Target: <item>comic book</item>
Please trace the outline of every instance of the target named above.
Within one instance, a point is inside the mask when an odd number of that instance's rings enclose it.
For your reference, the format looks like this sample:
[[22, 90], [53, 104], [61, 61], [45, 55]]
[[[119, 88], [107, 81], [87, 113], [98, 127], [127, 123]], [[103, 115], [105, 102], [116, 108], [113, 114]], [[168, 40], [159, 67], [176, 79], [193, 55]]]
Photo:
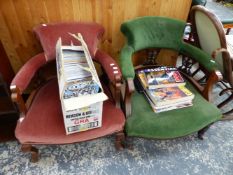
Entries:
[[183, 85], [181, 86], [167, 87], [163, 88], [151, 89], [146, 89], [145, 91], [155, 106], [160, 107], [158, 106], [170, 105], [175, 103], [179, 103], [183, 102], [187, 103], [192, 101], [194, 97], [193, 93], [184, 86]]
[[152, 89], [166, 87], [171, 87], [176, 86], [185, 85], [185, 81], [177, 69], [178, 68], [170, 67], [158, 67], [156, 68], [147, 68], [136, 71], [136, 75], [141, 83], [144, 89], [149, 88], [147, 89]]
[[156, 106], [148, 95], [144, 92], [144, 94], [152, 109], [155, 113], [158, 113], [172, 110], [177, 109], [179, 109], [192, 106], [193, 104], [192, 105], [192, 100], [189, 100], [181, 102], [174, 103], [166, 105], [158, 106]]

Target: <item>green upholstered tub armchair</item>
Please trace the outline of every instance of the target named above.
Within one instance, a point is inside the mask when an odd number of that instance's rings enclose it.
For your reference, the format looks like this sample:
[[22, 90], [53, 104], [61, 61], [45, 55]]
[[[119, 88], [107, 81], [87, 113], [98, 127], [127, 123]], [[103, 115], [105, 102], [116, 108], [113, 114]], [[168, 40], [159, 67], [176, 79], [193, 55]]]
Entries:
[[[122, 95], [124, 99], [124, 106], [127, 119], [125, 129], [127, 136], [131, 136], [160, 139], [167, 139], [181, 137], [198, 131], [198, 136], [201, 140], [205, 131], [210, 125], [221, 118], [221, 113], [216, 107], [209, 102], [211, 91], [213, 84], [221, 78], [221, 74], [215, 69], [216, 63], [211, 58], [211, 56], [197, 48], [182, 41], [183, 33], [186, 23], [182, 21], [164, 17], [141, 17], [123, 23], [121, 26], [121, 30], [127, 40], [124, 47], [122, 48], [120, 56], [120, 64], [123, 76], [126, 83], [124, 96]], [[160, 48], [171, 49], [194, 59], [197, 63], [208, 75], [207, 84], [204, 86], [199, 85], [196, 81], [187, 75], [187, 86], [195, 95], [192, 107], [185, 108], [158, 113], [153, 112], [150, 105], [144, 96], [135, 89], [134, 84], [135, 70], [131, 59], [134, 53], [148, 48]], [[184, 65], [183, 66], [182, 70], [190, 73], [189, 67]]]

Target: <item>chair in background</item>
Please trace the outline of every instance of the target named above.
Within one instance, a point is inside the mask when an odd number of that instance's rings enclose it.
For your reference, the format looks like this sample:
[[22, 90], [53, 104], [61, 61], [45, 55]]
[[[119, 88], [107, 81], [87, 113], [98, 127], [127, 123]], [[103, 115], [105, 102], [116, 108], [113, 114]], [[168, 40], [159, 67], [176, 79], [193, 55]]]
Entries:
[[[209, 55], [198, 48], [183, 42], [183, 33], [186, 23], [182, 21], [170, 18], [162, 17], [142, 17], [124, 22], [121, 26], [121, 30], [127, 40], [124, 47], [121, 49], [120, 62], [122, 73], [126, 84], [124, 96], [124, 106], [127, 119], [125, 129], [127, 136], [131, 136], [161, 139], [167, 139], [185, 136], [198, 131], [198, 137], [203, 140], [203, 134], [210, 125], [221, 118], [221, 113], [218, 108], [209, 102], [211, 91], [214, 84], [216, 82], [222, 77], [216, 69], [216, 64]], [[199, 85], [195, 80], [188, 76], [186, 76], [187, 82], [187, 86], [195, 95], [193, 106], [185, 108], [158, 113], [154, 113], [143, 94], [135, 90], [134, 84], [135, 70], [131, 59], [134, 53], [148, 48], [163, 49], [170, 49], [190, 57], [200, 64], [205, 72], [208, 73], [208, 78], [206, 86]], [[187, 69], [184, 64], [183, 72]]]
[[[184, 31], [184, 40], [187, 42], [191, 40], [192, 40], [191, 29], [190, 16], [189, 14], [187, 21], [186, 27]], [[192, 0], [191, 7], [196, 5], [200, 5], [205, 6], [207, 2], [207, 0]]]
[[[232, 72], [233, 66], [233, 48], [231, 43], [230, 45], [230, 38], [232, 41], [232, 36], [225, 34], [222, 24], [218, 17], [203, 6], [193, 6], [190, 13], [191, 17], [192, 29], [192, 33], [194, 40], [195, 45], [199, 47], [208, 54], [212, 55], [214, 60], [218, 63], [217, 67], [221, 72], [223, 76], [223, 80], [219, 82], [221, 82], [223, 86], [223, 90], [219, 93], [222, 95], [226, 93], [230, 93], [229, 97], [219, 104], [218, 107], [220, 108], [233, 100], [233, 70]], [[225, 115], [233, 112], [233, 107], [232, 109], [224, 113]], [[229, 116], [225, 116], [225, 118], [229, 118]], [[226, 39], [227, 35], [228, 40]]]
[[[103, 27], [95, 23], [84, 23], [75, 22], [71, 23], [44, 24], [35, 28], [34, 31], [40, 42], [44, 52], [37, 55], [32, 58], [22, 67], [13, 80], [11, 84], [12, 98], [18, 105], [22, 115], [18, 121], [15, 133], [17, 138], [22, 145], [22, 151], [31, 152], [33, 162], [38, 161], [38, 149], [33, 145], [38, 145], [42, 144], [46, 145], [53, 144], [66, 144], [85, 141], [102, 137], [107, 135], [116, 134], [116, 140], [115, 145], [118, 149], [122, 148], [122, 142], [124, 139], [123, 127], [124, 129], [125, 118], [123, 113], [120, 108], [120, 95], [121, 73], [115, 61], [105, 53], [97, 48], [97, 45], [102, 37], [104, 32]], [[102, 127], [82, 132], [66, 135], [64, 126], [57, 81], [56, 76], [47, 76], [51, 74], [51, 68], [55, 68], [55, 46], [59, 37], [62, 37], [62, 45], [70, 45], [71, 41], [75, 45], [79, 45], [78, 41], [71, 37], [68, 33], [81, 33], [88, 47], [93, 60], [100, 64], [102, 68], [104, 80], [102, 83], [104, 91], [108, 96], [110, 98], [104, 102], [103, 106]], [[29, 96], [26, 106], [21, 95], [22, 95], [29, 85], [31, 81], [36, 78], [41, 80], [35, 82], [40, 86]]]
[[[208, 1], [205, 6], [205, 7], [217, 16], [220, 20], [223, 25], [223, 26], [226, 30], [225, 34], [229, 34], [231, 30], [233, 27], [233, 11], [226, 7], [222, 4], [214, 1]], [[200, 4], [195, 4], [198, 5]]]
[[[219, 1], [208, 1], [207, 3], [207, 0], [192, 0], [192, 2], [191, 7], [197, 5], [199, 5], [204, 6], [218, 17], [226, 30], [225, 34], [229, 34], [231, 30], [232, 27], [233, 29], [233, 13], [230, 9], [219, 3], [217, 2]], [[190, 20], [190, 16], [188, 21], [189, 22]], [[192, 24], [187, 24], [188, 26]]]

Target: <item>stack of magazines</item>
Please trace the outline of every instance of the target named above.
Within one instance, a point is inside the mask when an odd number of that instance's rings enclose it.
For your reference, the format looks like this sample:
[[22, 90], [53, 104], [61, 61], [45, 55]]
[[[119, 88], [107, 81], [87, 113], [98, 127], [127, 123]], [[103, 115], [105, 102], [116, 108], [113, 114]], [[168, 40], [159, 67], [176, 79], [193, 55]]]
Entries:
[[142, 91], [150, 104], [154, 112], [158, 113], [171, 110], [176, 109], [192, 106], [192, 101], [194, 97], [194, 95], [190, 90], [185, 87], [185, 81], [177, 69], [173, 67], [157, 67], [155, 68], [144, 68], [146, 69], [141, 68], [136, 71], [136, 77], [137, 83], [141, 87]]
[[99, 92], [101, 89], [98, 83], [92, 79], [92, 75], [90, 71], [88, 70], [89, 68], [84, 51], [80, 50], [73, 50], [69, 48], [70, 49], [63, 49], [63, 58], [64, 72], [64, 76], [66, 76], [67, 84], [66, 89], [64, 89], [64, 90], [63, 98], [65, 99], [69, 98], [82, 96], [83, 95], [100, 93]]

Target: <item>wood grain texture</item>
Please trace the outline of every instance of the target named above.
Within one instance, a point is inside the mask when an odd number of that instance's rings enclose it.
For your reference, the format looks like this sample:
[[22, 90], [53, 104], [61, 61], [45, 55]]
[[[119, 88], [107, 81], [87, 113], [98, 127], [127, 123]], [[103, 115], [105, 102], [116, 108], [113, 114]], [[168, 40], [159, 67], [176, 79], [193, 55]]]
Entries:
[[0, 38], [1, 40], [15, 72], [17, 72], [22, 65], [32, 56], [42, 51], [41, 47], [32, 32], [32, 28], [43, 23], [52, 23], [62, 21], [86, 21], [90, 22], [94, 21], [103, 25], [106, 31], [102, 42], [100, 46], [117, 60], [120, 51], [125, 41], [123, 36], [120, 31], [120, 24], [126, 20], [141, 16], [147, 16], [151, 15], [156, 16], [164, 16], [173, 17], [179, 19], [186, 20], [189, 10], [191, 4], [191, 0], [116, 0], [118, 1], [110, 0], [32, 0], [34, 1], [26, 0], [4, 0], [0, 2]]

